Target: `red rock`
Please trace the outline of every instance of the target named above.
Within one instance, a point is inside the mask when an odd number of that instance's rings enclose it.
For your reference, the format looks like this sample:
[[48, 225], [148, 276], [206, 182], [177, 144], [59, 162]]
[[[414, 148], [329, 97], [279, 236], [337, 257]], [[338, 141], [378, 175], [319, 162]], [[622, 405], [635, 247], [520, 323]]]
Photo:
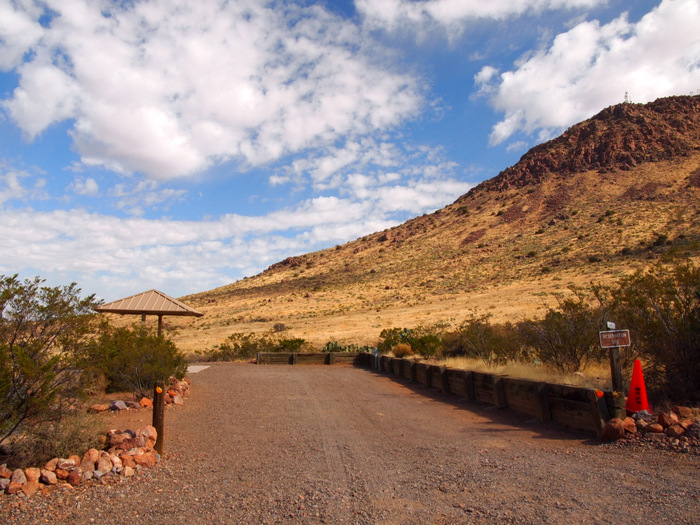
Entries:
[[147, 397], [143, 397], [140, 401], [139, 403], [141, 407], [146, 408], [152, 408], [153, 406], [153, 401]]
[[172, 397], [166, 393], [165, 395], [164, 393], [164, 402], [166, 405], [171, 404], [172, 404]]
[[693, 419], [694, 415], [694, 412], [692, 408], [681, 406], [675, 406], [672, 411], [677, 414], [680, 419]]
[[32, 496], [38, 492], [40, 488], [40, 484], [36, 481], [28, 481], [22, 485], [22, 492], [28, 497]]
[[4, 493], [11, 482], [9, 478], [0, 478], [0, 493]]
[[636, 433], [637, 432], [637, 428], [636, 423], [634, 419], [630, 417], [626, 417], [623, 421], [623, 424], [625, 431], [632, 433]]
[[53, 458], [45, 464], [44, 469], [52, 472], [56, 470], [58, 461], [59, 461], [59, 458]]
[[665, 429], [665, 434], [670, 437], [674, 438], [678, 438], [684, 435], [685, 431], [685, 429], [679, 424], [674, 424]]
[[100, 455], [100, 453], [97, 449], [93, 448], [91, 448], [84, 454], [81, 463], [83, 462], [87, 462], [96, 463]]
[[645, 433], [658, 434], [662, 434], [664, 430], [664, 428], [661, 424], [657, 423], [653, 423], [648, 425], [644, 428]]
[[111, 462], [113, 466], [113, 470], [117, 472], [121, 472], [123, 465], [121, 458], [119, 456], [111, 454], [110, 457]]
[[103, 455], [98, 459], [94, 473], [98, 478], [103, 476], [108, 473], [111, 472], [113, 465], [109, 455]]
[[183, 377], [183, 382], [188, 383], [186, 384], [191, 385], [191, 381], [187, 376]]
[[177, 394], [171, 397], [174, 405], [180, 406], [184, 405], [184, 401], [182, 396]]
[[88, 412], [97, 413], [105, 412], [109, 410], [110, 406], [109, 404], [93, 404], [88, 408]]
[[7, 479], [11, 478], [12, 474], [12, 471], [8, 468], [7, 468], [6, 464], [2, 464], [1, 466], [0, 464], [0, 478], [3, 478]]
[[157, 464], [157, 459], [155, 455], [151, 452], [146, 452], [145, 454], [133, 456], [133, 459], [136, 465], [144, 467], [153, 467]]
[[68, 459], [73, 461], [76, 466], [78, 466], [80, 463], [82, 458], [79, 456], [75, 455], [71, 455]]
[[134, 438], [134, 434], [128, 431], [114, 430], [110, 430], [107, 435], [107, 447], [110, 448], [118, 447], [125, 450], [132, 448], [128, 443], [123, 444]]
[[26, 468], [24, 471], [27, 481], [38, 482], [40, 478], [41, 472], [39, 468], [29, 467], [31, 468]]
[[68, 479], [69, 471], [64, 469], [58, 468], [54, 471], [54, 472], [58, 480], [64, 480]]
[[684, 419], [680, 421], [679, 422], [678, 424], [682, 426], [685, 429], [687, 429], [695, 422], [691, 419]]
[[625, 428], [622, 420], [618, 418], [614, 418], [606, 423], [602, 431], [601, 438], [605, 441], [614, 441], [624, 437]]
[[58, 481], [57, 477], [55, 472], [46, 469], [42, 469], [41, 472], [40, 481], [47, 485], [56, 485]]
[[17, 494], [22, 491], [22, 484], [15, 482], [10, 482], [10, 483], [6, 489], [5, 493], [12, 495]]
[[120, 457], [122, 464], [124, 468], [132, 468], [132, 469], [136, 467], [136, 464], [133, 459], [133, 456], [126, 454], [122, 454]]
[[59, 458], [56, 467], [58, 469], [69, 470], [77, 466], [80, 459], [78, 459], [78, 462], [71, 458], [67, 459]]
[[82, 472], [79, 468], [75, 468], [69, 472], [67, 479], [68, 483], [74, 487], [80, 485], [82, 478]]
[[134, 468], [129, 466], [124, 466], [121, 472], [121, 475], [125, 477], [130, 477], [134, 475], [135, 473]]
[[679, 420], [677, 415], [672, 412], [668, 412], [664, 413], [660, 413], [658, 416], [657, 421], [664, 429], [669, 427], [674, 424], [678, 423]]
[[11, 477], [11, 481], [15, 483], [19, 483], [21, 485], [27, 482], [27, 478], [23, 470], [21, 469], [15, 469]]

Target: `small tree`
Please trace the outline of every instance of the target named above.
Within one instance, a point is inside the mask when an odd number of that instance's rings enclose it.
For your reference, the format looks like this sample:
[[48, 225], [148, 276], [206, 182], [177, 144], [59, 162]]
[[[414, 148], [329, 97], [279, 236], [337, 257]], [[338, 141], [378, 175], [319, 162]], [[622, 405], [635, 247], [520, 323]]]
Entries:
[[480, 314], [474, 309], [455, 332], [450, 333], [445, 339], [445, 352], [451, 355], [463, 355], [481, 360], [487, 365], [492, 365], [504, 363], [518, 356], [520, 348], [517, 333], [509, 322], [503, 325], [491, 323], [491, 314]]
[[45, 281], [38, 277], [21, 281], [15, 275], [11, 277], [0, 276], [0, 442], [5, 440], [22, 426], [26, 428], [46, 422], [60, 422], [69, 403], [81, 394], [82, 378], [79, 370], [75, 368], [77, 356], [87, 344], [95, 328], [96, 316], [90, 315], [100, 303], [91, 295], [85, 298], [80, 297], [80, 290], [74, 282], [70, 286], [47, 287], [41, 284]]
[[100, 334], [94, 345], [84, 357], [82, 364], [86, 369], [96, 369], [106, 377], [108, 391], [132, 391], [138, 395], [144, 396], [150, 393], [158, 381], [166, 380], [170, 376], [182, 378], [186, 372], [187, 365], [184, 357], [173, 342], [161, 336], [154, 335], [150, 330], [143, 326], [114, 328], [103, 322]]
[[544, 363], [551, 365], [563, 372], [572, 373], [583, 369], [589, 362], [603, 358], [603, 354], [599, 344], [598, 332], [603, 328], [607, 313], [607, 306], [602, 288], [594, 288], [592, 298], [582, 290], [572, 288], [573, 296], [563, 299], [557, 298], [558, 303], [557, 308], [547, 307], [547, 313], [543, 319], [536, 321], [525, 321], [520, 324], [521, 332], [526, 343], [534, 349], [534, 355]]

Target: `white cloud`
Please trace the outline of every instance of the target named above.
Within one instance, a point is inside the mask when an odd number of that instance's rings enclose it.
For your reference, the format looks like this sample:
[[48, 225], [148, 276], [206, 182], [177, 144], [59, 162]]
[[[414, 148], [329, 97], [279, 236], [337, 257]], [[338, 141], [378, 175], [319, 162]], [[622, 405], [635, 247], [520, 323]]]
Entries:
[[647, 102], [663, 96], [692, 93], [700, 84], [700, 6], [696, 0], [665, 0], [637, 23], [630, 23], [625, 15], [603, 26], [596, 21], [583, 22], [554, 38], [550, 45], [517, 63], [514, 70], [495, 75], [492, 66], [486, 66], [475, 78], [479, 91], [490, 97], [494, 109], [505, 114], [503, 119], [494, 126], [490, 138], [491, 144], [499, 144], [519, 132], [529, 134], [538, 133], [538, 140], [546, 140], [564, 128], [591, 116], [607, 106], [622, 102], [627, 91], [635, 102]]
[[188, 192], [185, 190], [176, 190], [169, 188], [159, 188], [157, 181], [147, 180], [137, 182], [133, 187], [126, 183], [121, 183], [114, 186], [110, 191], [110, 195], [117, 199], [116, 208], [125, 211], [131, 215], [138, 216], [143, 215], [147, 209], [159, 208], [165, 210], [177, 202], [182, 201]]
[[355, 0], [358, 11], [364, 16], [366, 24], [376, 27], [383, 27], [390, 31], [402, 28], [421, 32], [436, 26], [447, 30], [449, 34], [456, 35], [462, 31], [466, 23], [476, 20], [501, 20], [518, 16], [528, 13], [540, 13], [544, 11], [563, 9], [588, 8], [605, 3], [607, 0], [503, 0], [495, 1], [473, 0], [428, 0], [424, 1], [404, 0]]
[[74, 193], [78, 195], [89, 196], [97, 196], [99, 192], [99, 186], [95, 179], [91, 177], [85, 178], [76, 178], [71, 185], [70, 188]]
[[2, 106], [28, 136], [35, 137], [52, 124], [70, 119], [73, 141], [85, 165], [105, 167], [120, 173], [142, 172], [155, 179], [166, 180], [198, 172], [233, 158], [243, 165], [257, 166], [309, 148], [325, 147], [344, 137], [357, 137], [394, 127], [421, 110], [422, 93], [414, 78], [388, 69], [376, 44], [367, 42], [355, 26], [317, 6], [303, 7], [292, 4], [271, 8], [265, 0], [241, 0], [222, 3], [212, 0], [149, 0], [131, 3], [107, 3], [78, 0], [46, 0], [46, 6], [57, 14], [46, 28], [39, 25], [39, 4], [27, 0], [2, 8], [27, 31], [19, 32], [7, 23], [0, 24], [3, 47], [7, 54], [0, 67], [18, 72], [20, 85]]
[[[339, 195], [315, 196], [290, 207], [257, 216], [229, 214], [209, 220], [193, 221], [167, 219], [121, 218], [77, 209], [46, 212], [14, 208], [0, 209], [0, 236], [3, 240], [3, 255], [0, 259], [0, 274], [15, 273], [41, 267], [43, 276], [57, 283], [76, 281], [85, 291], [96, 292], [107, 289], [112, 295], [124, 295], [155, 287], [176, 296], [212, 288], [261, 271], [271, 264], [288, 256], [313, 251], [396, 225], [415, 215], [436, 209], [467, 191], [470, 185], [454, 178], [455, 165], [440, 159], [439, 152], [422, 149], [407, 156], [437, 159], [435, 166], [398, 166], [398, 171], [342, 171], [344, 192]], [[130, 212], [148, 206], [168, 206], [182, 197], [179, 192], [160, 187], [153, 181], [114, 186], [110, 194]], [[0, 197], [21, 198], [27, 193], [19, 181], [26, 176], [7, 169], [0, 180]], [[363, 156], [384, 162], [385, 148], [380, 144], [363, 152]], [[97, 186], [88, 178], [74, 181], [72, 190], [89, 192]]]

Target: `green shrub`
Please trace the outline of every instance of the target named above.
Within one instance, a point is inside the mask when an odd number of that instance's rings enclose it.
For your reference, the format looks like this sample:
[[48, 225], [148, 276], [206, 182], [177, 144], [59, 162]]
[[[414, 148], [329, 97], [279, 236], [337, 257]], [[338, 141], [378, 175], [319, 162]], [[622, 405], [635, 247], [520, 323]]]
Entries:
[[535, 357], [543, 363], [548, 364], [563, 372], [570, 373], [581, 371], [589, 362], [601, 359], [604, 354], [600, 347], [598, 334], [604, 327], [608, 309], [604, 303], [602, 290], [596, 289], [590, 293], [577, 289], [572, 289], [573, 295], [565, 299], [557, 298], [557, 308], [548, 307], [544, 318], [540, 320], [528, 320], [519, 324], [519, 329], [525, 343], [532, 348]]
[[479, 314], [475, 309], [460, 326], [457, 330], [445, 335], [443, 339], [444, 353], [451, 356], [464, 356], [479, 359], [488, 365], [500, 364], [512, 359], [516, 359], [520, 354], [520, 346], [516, 331], [511, 324], [492, 324], [490, 320], [492, 314]]
[[101, 303], [92, 296], [80, 298], [80, 290], [74, 282], [68, 286], [48, 287], [42, 286], [43, 280], [38, 277], [21, 282], [16, 275], [12, 277], [0, 276], [0, 443], [20, 429], [29, 431], [40, 423], [60, 421], [74, 401], [83, 395], [84, 378], [76, 366], [77, 357], [90, 340], [90, 334], [94, 332], [97, 318], [92, 312]]
[[304, 352], [309, 349], [309, 343], [303, 338], [282, 338], [277, 334], [270, 335], [251, 333], [233, 333], [222, 343], [210, 350], [199, 354], [202, 361], [227, 361], [248, 360], [253, 358], [260, 352], [286, 352], [295, 353]]
[[131, 391], [141, 396], [150, 395], [157, 382], [167, 380], [171, 375], [181, 379], [186, 372], [187, 366], [184, 356], [177, 348], [173, 342], [161, 336], [154, 335], [150, 330], [143, 326], [114, 328], [105, 323], [94, 346], [86, 356], [82, 364], [85, 368], [99, 371], [107, 378], [107, 391]]
[[384, 329], [380, 334], [380, 340], [377, 347], [381, 353], [387, 353], [392, 352], [395, 347], [400, 344], [405, 344], [411, 347], [414, 352], [424, 356], [434, 356], [442, 354], [442, 339], [441, 335], [442, 327], [438, 325], [433, 326], [419, 326], [413, 329], [399, 328]]

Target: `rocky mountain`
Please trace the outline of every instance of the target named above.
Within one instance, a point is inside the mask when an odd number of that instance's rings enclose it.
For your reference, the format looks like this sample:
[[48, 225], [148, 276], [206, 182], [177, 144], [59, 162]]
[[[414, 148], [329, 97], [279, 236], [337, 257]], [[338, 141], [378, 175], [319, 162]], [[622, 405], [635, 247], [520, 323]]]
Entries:
[[263, 273], [217, 289], [186, 297], [186, 301], [207, 315], [194, 321], [184, 321], [175, 340], [185, 349], [205, 348], [220, 342], [232, 332], [262, 332], [283, 328], [320, 346], [327, 342], [374, 344], [382, 328], [444, 322], [458, 322], [474, 307], [500, 320], [537, 315], [553, 293], [567, 293], [568, 285], [612, 281], [631, 271], [659, 261], [700, 257], [700, 95], [663, 98], [648, 104], [618, 104], [569, 129], [559, 137], [529, 150], [517, 164], [480, 184], [445, 208], [334, 248], [287, 259], [271, 266]]

